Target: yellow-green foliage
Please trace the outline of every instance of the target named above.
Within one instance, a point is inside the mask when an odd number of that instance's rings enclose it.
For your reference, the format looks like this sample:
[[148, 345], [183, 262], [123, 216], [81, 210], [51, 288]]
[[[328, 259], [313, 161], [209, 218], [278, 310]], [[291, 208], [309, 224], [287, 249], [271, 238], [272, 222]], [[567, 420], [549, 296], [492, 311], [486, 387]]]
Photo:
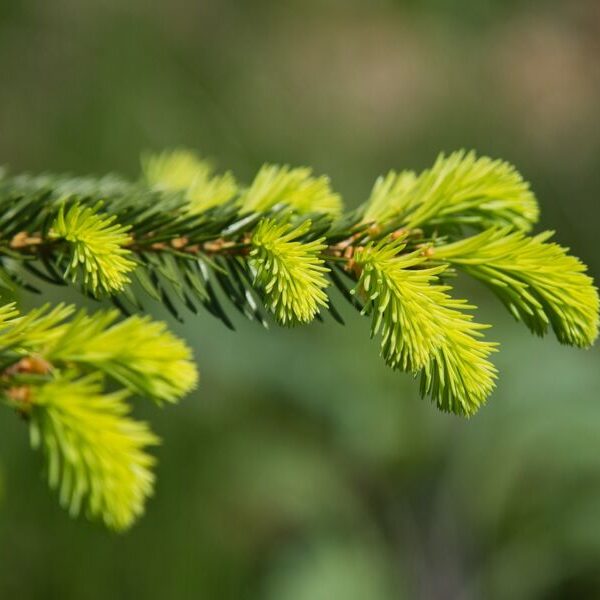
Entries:
[[270, 219], [265, 219], [258, 226], [252, 238], [252, 249], [250, 253], [250, 263], [255, 275], [255, 281], [264, 294], [267, 306], [282, 325], [291, 325], [312, 321], [321, 306], [327, 306], [327, 296], [324, 289], [329, 285], [324, 275], [328, 270], [319, 254], [325, 247], [322, 239], [305, 242], [298, 241], [310, 228], [310, 222], [306, 221], [300, 226], [295, 228], [285, 223], [278, 223]]
[[340, 216], [342, 209], [341, 197], [332, 191], [329, 178], [325, 176], [313, 177], [311, 169], [302, 167], [293, 169], [288, 166], [270, 165], [264, 165], [259, 171], [249, 188], [242, 194], [241, 203], [243, 212], [259, 212], [266, 211], [279, 204], [286, 205], [293, 210], [301, 214], [312, 213], [324, 213], [334, 216]]
[[166, 190], [185, 190], [194, 186], [198, 180], [204, 180], [209, 177], [212, 170], [211, 165], [206, 161], [201, 160], [194, 152], [183, 149], [176, 149], [156, 154], [148, 154], [142, 158], [142, 168], [145, 179], [148, 184]]
[[162, 401], [174, 402], [194, 388], [197, 382], [197, 372], [192, 360], [192, 353], [188, 346], [168, 331], [164, 323], [153, 321], [148, 317], [133, 316], [115, 323], [118, 317], [117, 310], [89, 315], [82, 311], [71, 321], [60, 326], [54, 339], [41, 350], [50, 361], [60, 360], [69, 363], [82, 363], [101, 370], [137, 393]]
[[197, 383], [197, 373], [190, 348], [181, 340], [168, 331], [165, 324], [145, 316], [134, 316], [116, 322], [120, 313], [116, 311], [98, 311], [92, 315], [80, 310], [75, 317], [69, 320], [75, 311], [74, 307], [60, 304], [51, 309], [47, 304], [20, 317], [11, 304], [2, 308], [9, 318], [0, 323], [0, 337], [3, 345], [25, 356], [33, 353], [55, 364], [63, 363], [73, 367], [77, 365], [102, 371], [134, 392], [157, 400], [174, 402], [194, 388]]
[[57, 216], [51, 227], [50, 239], [63, 239], [68, 243], [70, 255], [68, 262], [67, 273], [73, 281], [82, 280], [84, 286], [95, 295], [101, 291], [110, 292], [122, 290], [129, 281], [127, 274], [135, 268], [135, 263], [131, 258], [133, 253], [126, 247], [131, 240], [128, 229], [118, 224], [114, 215], [103, 215], [98, 212], [98, 207], [87, 207], [75, 203], [66, 211], [62, 204]]
[[[124, 312], [143, 309], [140, 298], [145, 292], [179, 318], [184, 307], [196, 312], [203, 307], [233, 329], [227, 308], [232, 306], [245, 316], [267, 325], [264, 308], [283, 326], [309, 323], [325, 311], [342, 323], [343, 316], [330, 301], [329, 287], [334, 285], [344, 298], [371, 318], [371, 334], [380, 338], [381, 355], [390, 367], [420, 375], [421, 391], [443, 410], [470, 417], [491, 395], [498, 372], [489, 360], [497, 345], [482, 338], [487, 326], [474, 321], [468, 301], [453, 298], [446, 280], [459, 269], [481, 281], [497, 295], [514, 316], [540, 336], [552, 328], [560, 342], [588, 348], [598, 336], [599, 295], [583, 263], [550, 239], [551, 232], [528, 236], [539, 215], [537, 202], [527, 183], [510, 164], [462, 151], [439, 156], [434, 165], [422, 172], [392, 171], [377, 180], [367, 203], [346, 214], [327, 177], [314, 177], [310, 169], [265, 164], [248, 187], [239, 187], [231, 174], [216, 175], [212, 165], [186, 150], [145, 157], [142, 181], [128, 182], [119, 178], [73, 178], [52, 175], [3, 177], [0, 189], [0, 285], [30, 288], [29, 276], [60, 284], [77, 280], [88, 294], [107, 295]], [[159, 323], [139, 315], [118, 321], [116, 311], [78, 312], [71, 306], [40, 307], [20, 317], [12, 304], [0, 304], [0, 398], [30, 420], [33, 443], [45, 449], [51, 486], [59, 489], [62, 503], [75, 515], [82, 508], [114, 529], [127, 528], [142, 511], [153, 484], [152, 459], [145, 450], [157, 441], [146, 425], [130, 419], [126, 399], [130, 393], [163, 403], [177, 401], [196, 386], [197, 374], [190, 348]], [[130, 287], [129, 274], [135, 269], [139, 287]]]
[[100, 517], [109, 528], [120, 530], [128, 528], [143, 511], [146, 499], [153, 491], [154, 476], [151, 470], [155, 460], [144, 450], [149, 446], [158, 444], [158, 439], [144, 423], [134, 421], [128, 417], [129, 407], [125, 401], [127, 392], [103, 393], [100, 375], [89, 375], [78, 379], [68, 376], [59, 377], [35, 388], [31, 395], [30, 430], [32, 445], [43, 450], [47, 463], [48, 479], [51, 487], [58, 490], [60, 502], [73, 515], [77, 515], [83, 507], [91, 518]]
[[377, 181], [365, 209], [365, 220], [382, 222], [397, 218], [410, 229], [427, 225], [446, 225], [459, 224], [484, 227], [492, 225], [509, 225], [528, 232], [538, 219], [539, 209], [536, 200], [527, 183], [511, 164], [486, 157], [477, 157], [474, 152], [457, 151], [448, 156], [440, 155], [434, 165], [417, 176], [413, 172], [391, 173], [385, 178]]
[[412, 171], [404, 171], [400, 172], [390, 171], [386, 176], [382, 176], [377, 179], [366, 204], [363, 218], [365, 222], [386, 223], [393, 219], [405, 216], [417, 203], [419, 198], [410, 192], [416, 187], [417, 175]]
[[[126, 399], [132, 392], [162, 401], [176, 401], [196, 386], [197, 376], [191, 352], [187, 345], [167, 331], [164, 324], [145, 317], [131, 317], [116, 323], [117, 311], [99, 312], [90, 317], [82, 310], [70, 321], [75, 309], [71, 306], [59, 305], [51, 310], [47, 305], [20, 317], [11, 304], [0, 308], [0, 356], [11, 363], [4, 393], [6, 402], [29, 417], [33, 446], [43, 448], [47, 458], [50, 486], [59, 489], [61, 503], [76, 515], [83, 505], [91, 517], [99, 517], [112, 529], [125, 529], [143, 512], [145, 499], [151, 493], [154, 477], [151, 471], [154, 461], [144, 449], [159, 442], [146, 425], [128, 418], [129, 408]], [[124, 387], [115, 391], [115, 385]]]
[[230, 172], [220, 175], [215, 175], [215, 169], [211, 162], [201, 159], [194, 153], [188, 150], [180, 149], [153, 155], [147, 155], [142, 162], [145, 180], [155, 188], [170, 191], [184, 191], [188, 204], [188, 211], [192, 214], [198, 214], [227, 202], [235, 197], [238, 191], [238, 187], [234, 177]]
[[471, 315], [462, 311], [473, 308], [464, 301], [451, 298], [446, 292], [451, 288], [437, 283], [437, 276], [445, 267], [429, 267], [423, 264], [426, 260], [420, 251], [399, 255], [405, 245], [401, 240], [392, 241], [384, 240], [376, 244], [372, 243], [356, 253], [355, 260], [362, 270], [356, 289], [366, 300], [363, 313], [372, 314], [372, 336], [381, 333], [381, 353], [391, 368], [399, 368], [413, 373], [422, 372], [422, 392], [431, 396], [441, 409], [470, 416], [483, 404], [493, 389], [496, 370], [487, 358], [496, 346], [481, 339], [481, 331], [489, 326], [473, 322]]
[[592, 279], [586, 274], [587, 268], [579, 259], [568, 254], [568, 250], [553, 242], [547, 242], [554, 232], [547, 231], [530, 238], [522, 232], [505, 229], [491, 229], [475, 236], [436, 248], [435, 258], [455, 265], [487, 285], [502, 301], [516, 318], [523, 321], [533, 332], [543, 336], [551, 326], [560, 342], [588, 348], [598, 336], [599, 296]]

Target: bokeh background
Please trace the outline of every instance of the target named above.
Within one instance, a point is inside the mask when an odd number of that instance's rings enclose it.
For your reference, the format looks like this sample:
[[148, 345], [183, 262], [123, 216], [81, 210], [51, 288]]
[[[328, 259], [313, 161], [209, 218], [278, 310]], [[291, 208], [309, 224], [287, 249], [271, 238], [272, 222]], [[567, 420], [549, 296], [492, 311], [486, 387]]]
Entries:
[[[266, 331], [237, 319], [234, 334], [204, 314], [172, 326], [193, 344], [203, 377], [199, 390], [176, 408], [136, 407], [165, 440], [159, 450], [158, 487], [143, 520], [124, 537], [82, 520], [71, 521], [46, 489], [38, 457], [29, 450], [25, 427], [6, 410], [0, 423], [0, 598], [80, 600], [123, 598], [318, 600], [599, 598], [600, 587], [600, 353], [560, 347], [553, 339], [536, 340], [475, 285], [460, 281], [459, 289], [479, 303], [478, 319], [495, 324], [489, 335], [503, 344], [496, 360], [502, 378], [487, 407], [469, 422], [440, 413], [422, 399], [412, 378], [386, 369], [368, 335], [368, 323], [346, 310], [347, 328], [329, 321], [302, 329]], [[586, 260], [594, 277], [600, 275], [600, 4], [595, 0], [403, 0], [255, 0], [149, 1], [0, 0], [0, 161], [16, 171], [119, 172], [137, 178], [140, 151], [188, 145], [248, 181], [263, 161], [306, 164], [328, 174], [351, 207], [364, 200], [376, 176], [392, 168], [424, 168], [441, 152], [464, 147], [514, 162], [533, 185], [543, 207], [542, 228], [558, 229], [557, 239]], [[40, 297], [22, 296], [25, 304], [41, 303]], [[44, 289], [45, 296], [57, 298], [56, 289]]]

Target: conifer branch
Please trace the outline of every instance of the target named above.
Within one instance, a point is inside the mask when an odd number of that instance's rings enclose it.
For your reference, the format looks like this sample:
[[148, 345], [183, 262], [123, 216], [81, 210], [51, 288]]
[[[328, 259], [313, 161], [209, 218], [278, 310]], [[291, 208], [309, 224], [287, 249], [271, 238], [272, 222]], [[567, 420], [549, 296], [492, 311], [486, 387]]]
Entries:
[[325, 247], [321, 239], [302, 243], [298, 241], [310, 228], [310, 221], [305, 221], [299, 227], [294, 228], [285, 223], [279, 224], [269, 218], [261, 221], [252, 237], [249, 264], [254, 276], [254, 281], [264, 295], [267, 306], [282, 325], [311, 322], [321, 306], [327, 306], [327, 297], [323, 290], [327, 287], [328, 283], [324, 275], [328, 270], [323, 264], [320, 253]]
[[35, 387], [27, 399], [31, 441], [33, 448], [42, 448], [47, 464], [49, 486], [58, 491], [61, 504], [75, 517], [83, 507], [89, 516], [101, 518], [107, 526], [116, 530], [127, 529], [143, 512], [146, 498], [153, 492], [154, 478], [151, 468], [155, 461], [146, 451], [147, 447], [158, 444], [158, 439], [144, 423], [137, 422], [128, 417], [129, 408], [125, 401], [128, 394], [124, 391], [108, 393], [102, 391], [102, 382], [97, 374], [76, 378], [67, 374]]
[[455, 265], [470, 275], [480, 280], [496, 294], [518, 321], [522, 320], [534, 334], [544, 335], [551, 326], [561, 343], [584, 347], [592, 346], [598, 332], [598, 295], [591, 278], [585, 274], [587, 267], [577, 258], [568, 254], [568, 249], [548, 241], [554, 233], [547, 231], [530, 238], [522, 232], [505, 229], [490, 229], [476, 236], [435, 248], [435, 259]]
[[[421, 376], [421, 391], [443, 410], [470, 417], [489, 398], [498, 373], [489, 358], [497, 346], [482, 337], [488, 326], [475, 322], [468, 301], [454, 299], [444, 277], [458, 268], [481, 281], [496, 294], [514, 315], [540, 336], [552, 327], [561, 343], [589, 347], [598, 335], [598, 293], [583, 264], [544, 234], [527, 235], [539, 217], [538, 204], [526, 181], [510, 164], [460, 151], [440, 158], [421, 174], [410, 171], [393, 172], [377, 180], [369, 199], [356, 210], [343, 213], [341, 199], [325, 176], [314, 176], [310, 169], [265, 164], [247, 186], [228, 173], [218, 173], [212, 164], [185, 150], [144, 157], [141, 179], [129, 182], [117, 176], [93, 177], [6, 175], [0, 178], [0, 287], [35, 289], [36, 280], [80, 287], [85, 294], [110, 298], [125, 316], [142, 310], [147, 297], [163, 303], [176, 318], [205, 309], [233, 329], [229, 307], [266, 326], [269, 312], [280, 325], [296, 325], [323, 318], [324, 311], [343, 324], [333, 289], [372, 322], [372, 335], [380, 338], [381, 355], [390, 367]], [[197, 377], [190, 350], [161, 324], [139, 315], [120, 320], [116, 311], [87, 314], [66, 306], [42, 307], [19, 317], [13, 304], [0, 305], [0, 390], [6, 403], [29, 419], [34, 445], [44, 448], [52, 486], [60, 488], [63, 504], [76, 514], [81, 506], [113, 528], [126, 528], [140, 512], [152, 488], [151, 459], [145, 449], [156, 441], [147, 427], [128, 417], [128, 395], [144, 396], [160, 403], [177, 401], [195, 386]]]
[[312, 171], [307, 168], [298, 168], [292, 169], [288, 166], [264, 165], [259, 171], [251, 185], [242, 194], [240, 200], [243, 212], [264, 212], [280, 204], [284, 204], [300, 214], [313, 213], [323, 213], [338, 217], [342, 211], [342, 204], [340, 196], [331, 190], [329, 179], [324, 176], [316, 178], [312, 177]]
[[464, 301], [452, 299], [447, 293], [451, 288], [437, 284], [437, 277], [446, 267], [414, 268], [421, 266], [427, 260], [421, 251], [400, 255], [405, 246], [402, 240], [390, 241], [385, 239], [377, 244], [372, 243], [357, 253], [355, 260], [362, 272], [356, 289], [366, 295], [366, 301], [362, 313], [373, 314], [372, 335], [381, 331], [381, 352], [389, 366], [414, 373], [422, 372], [421, 391], [433, 398], [441, 409], [470, 416], [481, 406], [493, 389], [497, 369], [487, 360], [495, 345], [481, 340], [481, 331], [489, 326], [474, 323], [471, 316], [462, 311], [472, 308]]
[[131, 239], [127, 232], [128, 228], [115, 223], [115, 215], [105, 216], [98, 213], [99, 206], [93, 207], [83, 207], [75, 203], [66, 213], [64, 205], [60, 206], [57, 216], [48, 233], [48, 240], [65, 240], [70, 248], [64, 277], [70, 277], [74, 283], [81, 277], [84, 288], [95, 294], [101, 289], [107, 292], [122, 290], [130, 281], [126, 274], [134, 269], [135, 264], [130, 258], [131, 252], [127, 247]]
[[477, 158], [474, 152], [457, 151], [448, 156], [440, 155], [432, 168], [424, 171], [418, 176], [412, 172], [391, 173], [385, 178], [377, 181], [365, 210], [365, 219], [369, 221], [384, 222], [397, 217], [407, 227], [467, 225], [484, 228], [495, 225], [506, 225], [527, 231], [537, 222], [539, 215], [537, 202], [528, 185], [514, 168], [507, 163], [485, 157]]
[[147, 183], [156, 189], [183, 193], [188, 204], [187, 209], [190, 214], [197, 214], [225, 203], [233, 198], [238, 190], [236, 180], [230, 172], [220, 175], [214, 175], [215, 167], [208, 161], [200, 159], [195, 153], [185, 150], [176, 150], [158, 155], [147, 155], [142, 158], [143, 174]]
[[13, 304], [6, 304], [0, 311], [0, 394], [6, 403], [28, 420], [33, 448], [42, 448], [46, 459], [49, 485], [59, 491], [60, 501], [74, 516], [84, 508], [89, 517], [100, 518], [109, 527], [119, 530], [129, 527], [142, 512], [147, 497], [152, 493], [154, 478], [151, 470], [154, 460], [145, 450], [159, 441], [146, 425], [128, 417], [130, 409], [126, 400], [132, 393], [163, 401], [175, 401], [195, 387], [197, 376], [190, 352], [186, 345], [166, 331], [164, 324], [154, 322], [147, 318], [132, 317], [114, 325], [117, 311], [101, 312], [89, 316], [81, 310], [73, 319], [74, 307], [62, 305], [52, 308], [44, 306], [20, 317]]

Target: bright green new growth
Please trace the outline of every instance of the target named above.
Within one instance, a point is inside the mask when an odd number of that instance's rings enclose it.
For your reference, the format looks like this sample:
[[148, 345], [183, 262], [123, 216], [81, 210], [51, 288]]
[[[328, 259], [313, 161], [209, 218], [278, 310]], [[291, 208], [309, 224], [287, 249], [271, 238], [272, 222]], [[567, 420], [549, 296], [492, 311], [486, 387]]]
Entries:
[[329, 285], [324, 275], [328, 270], [319, 256], [321, 251], [326, 247], [321, 239], [305, 242], [297, 241], [310, 230], [310, 220], [295, 228], [286, 223], [278, 223], [270, 219], [266, 219], [260, 222], [252, 238], [252, 249], [250, 253], [250, 266], [254, 273], [254, 281], [265, 296], [267, 306], [282, 325], [291, 325], [310, 322], [316, 315], [320, 306], [327, 306], [327, 296], [323, 290]]
[[75, 311], [73, 306], [59, 305], [52, 309], [47, 305], [31, 311], [25, 316], [20, 317], [12, 304], [3, 307], [6, 315], [12, 317], [0, 323], [0, 338], [3, 346], [19, 357], [34, 354], [53, 364], [60, 363], [100, 371], [126, 387], [135, 393], [160, 401], [174, 402], [197, 385], [197, 372], [192, 360], [192, 354], [187, 345], [168, 331], [164, 323], [153, 321], [147, 317], [134, 316], [116, 323], [118, 312], [114, 310], [97, 312], [90, 316], [82, 310], [69, 320]]
[[[430, 170], [392, 172], [376, 181], [369, 199], [355, 210], [342, 214], [342, 202], [326, 177], [314, 177], [310, 169], [265, 164], [248, 186], [239, 185], [230, 173], [216, 175], [213, 166], [190, 151], [178, 150], [144, 158], [142, 179], [131, 183], [112, 175], [100, 179], [0, 174], [0, 287], [33, 289], [31, 278], [63, 285], [75, 282], [87, 294], [109, 297], [123, 314], [141, 310], [144, 293], [160, 302], [179, 320], [184, 309], [194, 312], [205, 309], [233, 329], [225, 301], [247, 318], [267, 326], [266, 310], [283, 326], [322, 320], [326, 311], [343, 324], [330, 292], [333, 287], [371, 322], [371, 336], [380, 338], [381, 355], [390, 367], [420, 376], [420, 390], [442, 410], [465, 416], [473, 415], [493, 391], [497, 373], [489, 357], [498, 348], [482, 336], [488, 326], [475, 322], [468, 301], [453, 298], [445, 279], [459, 270], [481, 281], [534, 333], [542, 335], [552, 329], [561, 343], [589, 348], [598, 335], [599, 295], [583, 263], [550, 239], [550, 232], [528, 236], [539, 215], [537, 201], [520, 174], [510, 164], [462, 151], [440, 156]], [[75, 515], [82, 509], [115, 529], [125, 529], [140, 515], [153, 486], [152, 460], [146, 449], [158, 441], [145, 424], [129, 417], [129, 396], [143, 396], [161, 404], [177, 401], [196, 386], [197, 376], [190, 349], [161, 324], [139, 315], [119, 320], [117, 311], [77, 312], [71, 306], [39, 307], [20, 317], [12, 303], [0, 304], [0, 392], [5, 402], [29, 420], [34, 446], [44, 449], [51, 487], [58, 488], [62, 503]]]
[[471, 315], [461, 312], [470, 308], [465, 301], [452, 299], [446, 292], [452, 288], [437, 284], [437, 276], [445, 267], [423, 267], [426, 259], [420, 251], [399, 255], [406, 245], [402, 240], [390, 241], [384, 239], [376, 244], [372, 242], [356, 254], [355, 261], [363, 269], [356, 290], [367, 297], [362, 314], [372, 314], [372, 336], [381, 332], [381, 351], [387, 365], [414, 373], [422, 372], [422, 391], [433, 399], [444, 410], [467, 415], [473, 414], [492, 391], [497, 369], [487, 360], [495, 345], [481, 340], [481, 331], [489, 326], [473, 323]]
[[192, 353], [186, 345], [167, 330], [164, 323], [153, 321], [147, 317], [133, 316], [117, 323], [118, 311], [111, 311], [89, 315], [81, 310], [70, 322], [63, 324], [55, 330], [55, 338], [43, 348], [44, 355], [51, 361], [88, 365], [101, 371], [139, 395], [150, 397], [158, 401], [175, 402], [197, 384], [197, 373], [192, 361]]
[[148, 154], [142, 157], [142, 169], [144, 177], [148, 184], [167, 190], [187, 190], [193, 187], [198, 181], [205, 182], [214, 170], [210, 163], [199, 158], [197, 154], [185, 149], [176, 149], [158, 154]]
[[417, 178], [416, 172], [410, 171], [403, 171], [399, 173], [390, 171], [385, 177], [381, 176], [376, 181], [365, 207], [363, 218], [365, 222], [385, 223], [403, 216], [409, 210], [414, 207], [419, 197], [410, 192], [415, 189]]
[[292, 169], [288, 166], [264, 165], [259, 171], [249, 188], [243, 192], [240, 200], [243, 212], [261, 212], [266, 211], [279, 204], [286, 205], [295, 211], [302, 214], [313, 213], [324, 213], [335, 217], [340, 215], [342, 210], [342, 202], [340, 196], [331, 190], [329, 178], [322, 176], [317, 178], [313, 177], [311, 169], [305, 168], [296, 168]]
[[555, 243], [547, 243], [553, 232], [544, 232], [529, 238], [523, 232], [506, 229], [490, 229], [476, 236], [436, 248], [435, 258], [455, 265], [487, 285], [501, 300], [517, 320], [522, 320], [531, 331], [543, 336], [551, 326], [560, 342], [586, 348], [593, 343], [598, 333], [598, 318], [599, 300], [591, 278], [585, 274], [586, 268], [577, 258], [567, 254], [568, 250]]
[[354, 292], [364, 297], [366, 301], [362, 310], [362, 314], [372, 314], [372, 336], [381, 332], [381, 353], [388, 365], [414, 374], [423, 368], [445, 334], [441, 332], [430, 312], [439, 309], [447, 299], [445, 291], [449, 288], [433, 284], [444, 267], [413, 268], [427, 262], [420, 251], [399, 255], [406, 245], [401, 238], [395, 241], [385, 239], [377, 243], [372, 242], [355, 254], [355, 262], [361, 269], [361, 274]]
[[109, 393], [103, 392], [101, 379], [96, 374], [76, 379], [67, 375], [51, 380], [36, 388], [30, 399], [30, 433], [32, 446], [43, 450], [47, 463], [49, 486], [58, 491], [61, 505], [75, 516], [84, 507], [91, 518], [100, 517], [109, 528], [120, 530], [128, 528], [143, 511], [146, 498], [153, 492], [154, 477], [151, 468], [156, 461], [144, 450], [149, 446], [158, 444], [158, 440], [145, 423], [137, 422], [128, 417], [129, 407], [125, 400], [128, 394], [124, 391]]
[[83, 507], [90, 517], [102, 519], [107, 526], [119, 530], [129, 527], [143, 511], [146, 498], [152, 493], [154, 476], [151, 470], [155, 460], [144, 449], [157, 443], [158, 439], [145, 424], [128, 417], [130, 410], [126, 400], [133, 392], [160, 401], [176, 401], [196, 386], [197, 376], [190, 349], [165, 329], [165, 324], [134, 316], [115, 324], [117, 311], [99, 312], [89, 317], [83, 310], [69, 321], [75, 310], [73, 306], [42, 307], [20, 317], [11, 303], [0, 309], [0, 356], [7, 381], [4, 393], [6, 402], [29, 419], [32, 444], [45, 452], [50, 487], [58, 489], [61, 504], [76, 516]]
[[474, 152], [458, 151], [448, 156], [440, 155], [433, 167], [416, 176], [413, 172], [391, 173], [385, 178], [377, 181], [365, 211], [365, 221], [386, 222], [396, 217], [407, 227], [466, 225], [483, 228], [496, 225], [508, 225], [528, 232], [539, 217], [539, 209], [534, 196], [520, 174], [508, 163], [483, 157], [477, 158]]
[[187, 150], [180, 149], [158, 155], [149, 155], [143, 158], [142, 164], [145, 180], [152, 186], [160, 190], [184, 192], [188, 205], [188, 211], [192, 214], [198, 214], [227, 202], [236, 196], [238, 192], [238, 186], [232, 174], [228, 172], [222, 175], [214, 175], [214, 165], [208, 161], [200, 159], [196, 154]]
[[130, 259], [131, 253], [126, 247], [131, 239], [127, 232], [128, 228], [115, 223], [116, 216], [101, 216], [97, 214], [98, 207], [85, 207], [74, 203], [65, 214], [64, 204], [60, 209], [50, 231], [49, 238], [53, 240], [64, 239], [68, 244], [70, 253], [66, 274], [75, 282], [81, 279], [85, 287], [93, 293], [119, 291], [130, 281], [126, 274], [134, 269], [135, 263]]

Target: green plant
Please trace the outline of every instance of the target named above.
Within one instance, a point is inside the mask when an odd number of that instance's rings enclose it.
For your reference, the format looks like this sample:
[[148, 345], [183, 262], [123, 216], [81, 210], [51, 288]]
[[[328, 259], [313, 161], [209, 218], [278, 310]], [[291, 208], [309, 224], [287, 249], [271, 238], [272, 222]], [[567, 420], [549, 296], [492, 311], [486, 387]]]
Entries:
[[[381, 355], [389, 366], [421, 376], [421, 391], [443, 410], [466, 416], [474, 414], [493, 390], [497, 371], [489, 359], [496, 346], [482, 337], [487, 326], [474, 322], [468, 302], [451, 297], [447, 278], [459, 269], [482, 281], [529, 330], [542, 336], [552, 329], [561, 343], [589, 348], [598, 334], [598, 293], [583, 264], [550, 239], [552, 232], [528, 236], [540, 213], [534, 196], [521, 176], [509, 164], [461, 152], [441, 157], [423, 173], [391, 172], [377, 181], [367, 202], [344, 214], [340, 197], [332, 191], [327, 177], [314, 177], [309, 169], [264, 165], [249, 186], [239, 185], [231, 174], [216, 175], [211, 164], [184, 150], [144, 158], [141, 181], [129, 182], [115, 176], [84, 178], [3, 174], [0, 183], [0, 280], [5, 288], [33, 288], [29, 275], [60, 285], [72, 282], [90, 297], [108, 297], [125, 316], [141, 310], [144, 293], [161, 302], [179, 319], [182, 306], [194, 312], [201, 306], [233, 328], [224, 304], [228, 302], [243, 315], [266, 325], [268, 312], [282, 325], [291, 326], [323, 318], [324, 310], [343, 323], [329, 293], [334, 288], [372, 322], [372, 335], [380, 338]], [[189, 347], [148, 317], [130, 316], [118, 321], [118, 310], [88, 314], [68, 306], [42, 307], [20, 316], [13, 303], [5, 303], [0, 312], [1, 389], [5, 402], [28, 420], [32, 444], [44, 451], [50, 485], [58, 489], [61, 503], [76, 515], [82, 508], [114, 529], [126, 529], [141, 513], [153, 486], [152, 459], [146, 449], [158, 441], [145, 424], [128, 417], [128, 396], [149, 397], [160, 403], [176, 401], [195, 387], [197, 376]]]

